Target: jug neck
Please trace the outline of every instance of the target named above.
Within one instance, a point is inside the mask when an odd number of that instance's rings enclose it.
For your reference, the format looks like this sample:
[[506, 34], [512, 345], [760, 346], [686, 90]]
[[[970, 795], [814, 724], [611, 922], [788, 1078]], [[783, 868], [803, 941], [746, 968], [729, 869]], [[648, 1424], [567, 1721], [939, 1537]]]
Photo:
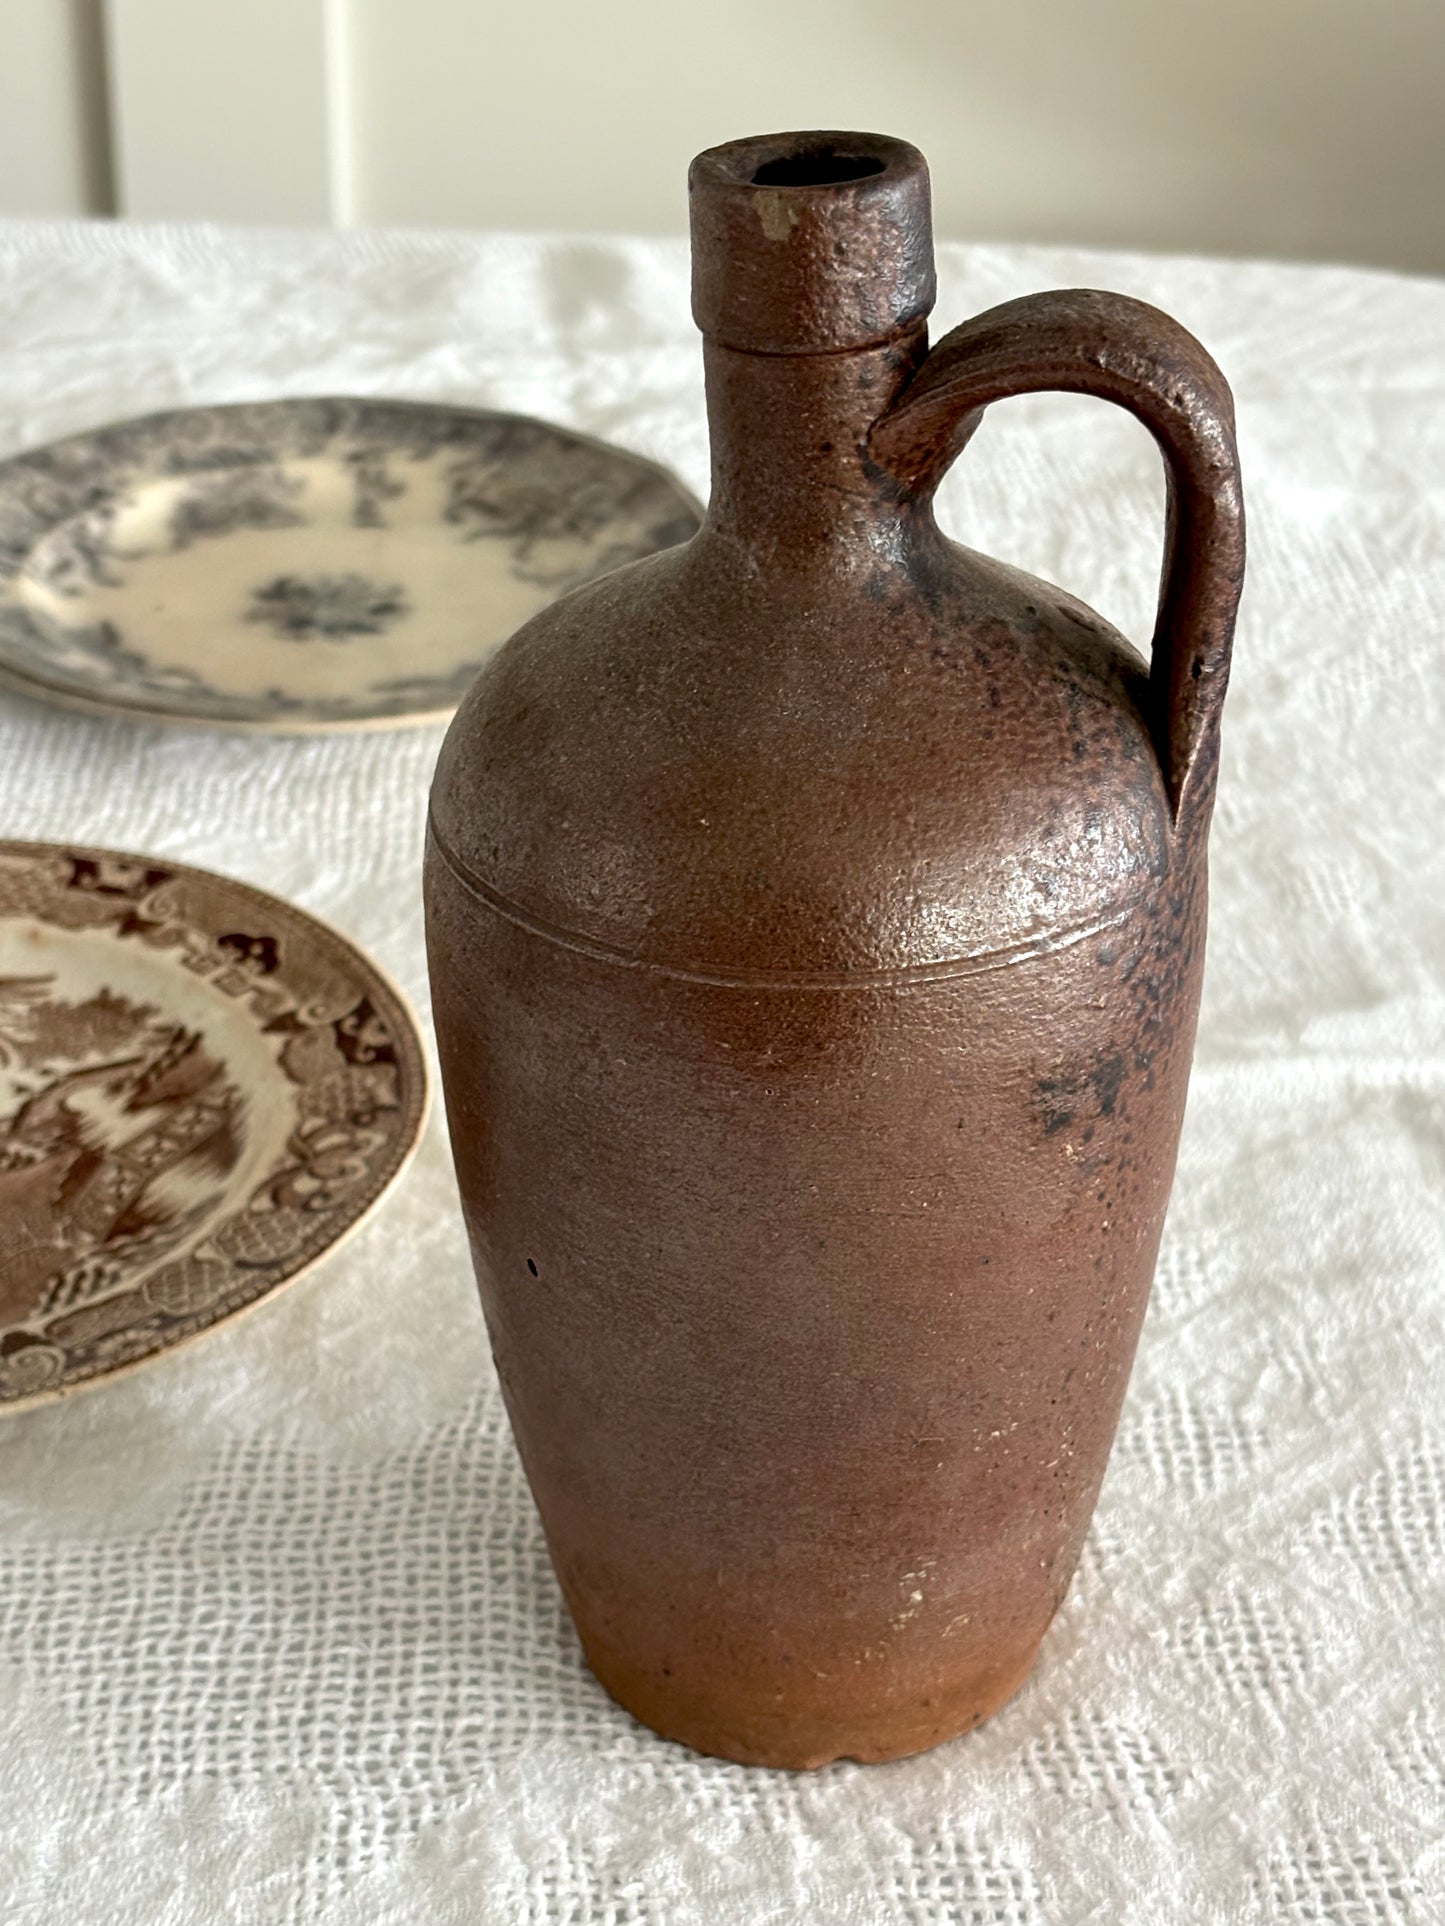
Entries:
[[798, 570], [902, 558], [910, 507], [893, 478], [880, 471], [867, 454], [868, 435], [876, 419], [902, 389], [927, 350], [926, 323], [919, 321], [889, 341], [861, 349], [809, 355], [756, 354], [708, 341], [704, 351], [712, 478], [707, 524], [709, 536], [736, 546], [755, 565]]
[[814, 132], [755, 137], [711, 149], [695, 158], [689, 173], [694, 315], [704, 339], [714, 478], [708, 531], [774, 566], [806, 567], [819, 556], [876, 552], [900, 542], [903, 508], [895, 485], [868, 463], [868, 432], [919, 363], [935, 289], [928, 174], [922, 154], [904, 142], [864, 133]]

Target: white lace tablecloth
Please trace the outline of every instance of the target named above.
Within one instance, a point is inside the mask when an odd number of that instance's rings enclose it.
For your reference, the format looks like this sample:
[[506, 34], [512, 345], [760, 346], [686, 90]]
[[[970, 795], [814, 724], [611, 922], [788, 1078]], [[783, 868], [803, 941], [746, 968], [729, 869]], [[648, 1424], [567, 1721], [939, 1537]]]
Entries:
[[[1253, 540], [1216, 826], [1210, 968], [1190, 1112], [1157, 1290], [1087, 1555], [1030, 1685], [982, 1732], [911, 1762], [793, 1777], [699, 1759], [656, 1739], [612, 1706], [584, 1669], [556, 1592], [489, 1365], [439, 1118], [404, 1185], [356, 1241], [255, 1316], [112, 1386], [0, 1422], [0, 1918], [9, 1926], [479, 1926], [883, 1926], [1388, 1925], [1445, 1921], [1445, 698], [1445, 285], [1361, 273], [994, 246], [943, 249], [939, 324], [1050, 283], [1114, 287], [1165, 305], [1208, 342], [1236, 386]], [[616, 438], [707, 486], [699, 360], [681, 243], [403, 235], [311, 236], [93, 226], [0, 225], [0, 452], [159, 406], [305, 392], [376, 393], [518, 408]], [[0, 696], [0, 835], [82, 839], [186, 858], [286, 893], [354, 933], [425, 1003], [418, 897], [419, 834], [437, 730], [306, 740], [238, 738], [83, 719]], [[949, 485], [944, 519], [969, 541], [1056, 578], [1142, 637], [1157, 574], [1162, 492], [1154, 450], [1134, 422], [1095, 403], [1041, 398], [996, 410]]]

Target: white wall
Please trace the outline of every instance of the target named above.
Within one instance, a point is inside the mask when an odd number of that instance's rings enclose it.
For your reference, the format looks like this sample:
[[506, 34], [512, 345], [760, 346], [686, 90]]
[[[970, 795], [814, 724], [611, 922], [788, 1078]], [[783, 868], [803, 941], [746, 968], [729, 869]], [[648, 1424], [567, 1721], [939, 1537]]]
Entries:
[[[106, 0], [119, 209], [138, 215], [681, 231], [686, 161], [699, 147], [740, 134], [787, 127], [854, 126], [904, 135], [923, 147], [934, 168], [939, 233], [1345, 259], [1445, 272], [1445, 0], [924, 0], [889, 8], [876, 0], [490, 0]], [[105, 136], [94, 124], [98, 0], [0, 0], [7, 58], [0, 66], [0, 212], [77, 212], [104, 202]]]
[[99, 0], [0, 0], [0, 196], [0, 214], [67, 216], [106, 211], [110, 200], [108, 141]]
[[323, 224], [351, 216], [346, 0], [104, 0], [116, 198], [119, 210], [152, 218]]
[[861, 127], [911, 138], [931, 159], [940, 234], [1074, 240], [1168, 248], [1347, 258], [1445, 270], [1445, 0], [919, 0], [891, 7], [878, 0], [571, 0], [480, 6], [472, 0], [353, 0], [359, 209], [374, 220], [675, 230], [683, 223], [683, 171], [695, 149], [737, 135], [789, 127]]

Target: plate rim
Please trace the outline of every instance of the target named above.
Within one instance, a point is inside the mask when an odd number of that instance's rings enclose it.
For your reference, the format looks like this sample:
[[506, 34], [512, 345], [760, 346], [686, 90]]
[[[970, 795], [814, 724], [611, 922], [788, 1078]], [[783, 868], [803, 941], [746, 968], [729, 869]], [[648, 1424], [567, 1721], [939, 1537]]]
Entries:
[[[263, 397], [160, 409], [109, 421], [31, 445], [0, 458], [0, 497], [13, 474], [41, 455], [140, 429], [155, 429], [196, 416], [270, 413], [298, 406], [347, 408], [478, 421], [524, 424], [650, 472], [667, 484], [702, 526], [708, 508], [666, 464], [586, 431], [513, 410], [441, 401], [328, 392]], [[47, 705], [94, 716], [146, 721], [170, 727], [246, 735], [306, 736], [359, 734], [440, 725], [456, 714], [457, 702], [436, 708], [338, 718], [234, 718], [182, 713], [140, 700], [108, 699], [55, 684], [0, 659], [0, 687]], [[0, 594], [17, 572], [0, 560]]]
[[[0, 837], [0, 857], [17, 851], [35, 856], [71, 855], [130, 863], [147, 861], [227, 886], [268, 904], [274, 903], [315, 926], [360, 962], [394, 999], [408, 1026], [420, 1072], [415, 1122], [398, 1151], [394, 1168], [365, 1208], [341, 1227], [334, 1238], [256, 1296], [218, 1318], [142, 1356], [71, 1381], [12, 1399], [0, 1399], [0, 1421], [104, 1386], [161, 1362], [245, 1317], [314, 1274], [378, 1213], [411, 1169], [432, 1119], [436, 1082], [424, 1031], [413, 1000], [385, 966], [336, 924], [299, 903], [237, 877], [184, 859], [90, 843]], [[16, 920], [0, 914], [0, 923]]]

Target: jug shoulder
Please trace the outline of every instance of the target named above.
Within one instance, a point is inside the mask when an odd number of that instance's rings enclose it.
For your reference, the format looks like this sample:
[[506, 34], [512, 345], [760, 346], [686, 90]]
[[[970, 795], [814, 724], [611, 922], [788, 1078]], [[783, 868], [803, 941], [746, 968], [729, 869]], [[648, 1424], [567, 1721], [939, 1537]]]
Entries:
[[431, 805], [434, 839], [463, 881], [521, 920], [631, 959], [728, 976], [906, 970], [1050, 943], [1124, 914], [1162, 887], [1173, 857], [1168, 801], [1147, 719], [1148, 675], [1128, 645], [1089, 609], [1034, 578], [945, 543], [908, 572], [886, 568], [843, 584], [728, 576], [693, 545], [626, 567], [565, 599], [519, 630], [483, 673], [457, 714], [440, 757]]

